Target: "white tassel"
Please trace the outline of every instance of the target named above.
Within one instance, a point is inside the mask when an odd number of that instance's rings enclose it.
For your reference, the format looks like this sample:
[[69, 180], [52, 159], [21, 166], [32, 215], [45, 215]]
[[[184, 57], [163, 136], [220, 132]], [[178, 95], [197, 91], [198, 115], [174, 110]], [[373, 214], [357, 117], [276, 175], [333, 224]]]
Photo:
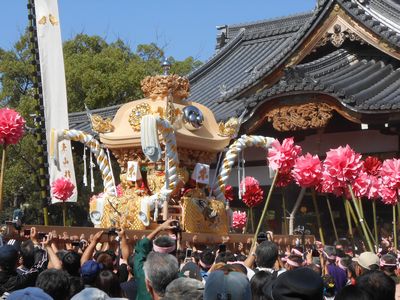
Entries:
[[92, 151], [90, 151], [90, 173], [91, 187], [91, 191], [93, 194], [95, 185], [94, 179], [93, 170], [95, 166], [94, 161], [93, 163]]
[[111, 162], [109, 149], [107, 147], [106, 149], [107, 154], [110, 170], [111, 174], [114, 188], [115, 196], [117, 196], [117, 190], [115, 182], [115, 180], [114, 176]]
[[86, 152], [87, 148], [88, 147], [84, 146], [84, 150], [82, 160], [83, 158], [83, 169], [84, 167], [83, 182], [84, 186], [86, 187], [88, 186], [87, 175], [87, 171]]

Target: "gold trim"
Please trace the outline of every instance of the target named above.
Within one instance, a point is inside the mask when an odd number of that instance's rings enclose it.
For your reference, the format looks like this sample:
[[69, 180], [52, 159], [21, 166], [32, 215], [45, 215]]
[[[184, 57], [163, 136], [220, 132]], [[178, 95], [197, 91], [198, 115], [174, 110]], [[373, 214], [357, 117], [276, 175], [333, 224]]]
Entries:
[[161, 100], [168, 96], [171, 92], [171, 95], [174, 100], [182, 100], [188, 97], [190, 88], [188, 79], [174, 74], [166, 76], [165, 75], [149, 76], [145, 77], [141, 82], [141, 87], [145, 97], [149, 97], [153, 100]]
[[133, 108], [129, 116], [129, 123], [134, 131], [140, 131], [141, 121], [142, 117], [151, 113], [151, 108], [149, 104], [147, 103], [142, 103], [133, 107]]

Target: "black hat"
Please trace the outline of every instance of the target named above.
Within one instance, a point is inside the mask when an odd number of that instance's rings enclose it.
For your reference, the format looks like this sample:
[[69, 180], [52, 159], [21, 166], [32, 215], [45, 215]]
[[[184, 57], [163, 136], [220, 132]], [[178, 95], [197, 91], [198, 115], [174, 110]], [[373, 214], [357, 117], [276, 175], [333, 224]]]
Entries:
[[270, 284], [264, 287], [263, 292], [266, 295], [271, 295], [274, 300], [323, 300], [323, 280], [316, 272], [308, 268], [303, 267], [297, 269], [285, 272], [277, 277], [278, 278]]

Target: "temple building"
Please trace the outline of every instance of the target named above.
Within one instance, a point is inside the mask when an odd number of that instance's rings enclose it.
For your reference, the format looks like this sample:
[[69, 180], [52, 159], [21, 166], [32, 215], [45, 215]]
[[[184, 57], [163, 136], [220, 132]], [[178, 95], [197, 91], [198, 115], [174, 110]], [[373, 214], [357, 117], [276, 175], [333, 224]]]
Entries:
[[[219, 26], [215, 54], [199, 68], [188, 74], [190, 85], [190, 99], [210, 108], [218, 120], [224, 122], [231, 117], [238, 117], [241, 121], [239, 134], [263, 135], [281, 139], [292, 136], [303, 149], [303, 153], [309, 152], [323, 157], [329, 149], [348, 144], [363, 155], [376, 155], [382, 158], [397, 157], [399, 153], [400, 113], [400, 2], [396, 0], [318, 0], [313, 11], [292, 16], [241, 24]], [[247, 175], [257, 177], [264, 187], [270, 184], [265, 158], [266, 152], [259, 149], [246, 149], [244, 157]], [[271, 219], [275, 219], [276, 230], [281, 231], [282, 209], [281, 190], [277, 189], [271, 204]], [[86, 113], [73, 113], [69, 117], [71, 128], [90, 131], [90, 125]], [[313, 216], [307, 211], [313, 211], [306, 194], [301, 213], [304, 217], [304, 223], [300, 218], [297, 224], [313, 222]], [[290, 211], [296, 199], [299, 189], [287, 188], [285, 210]], [[113, 117], [119, 106], [115, 106], [92, 111], [105, 117]], [[325, 197], [320, 195], [323, 222], [330, 226]], [[331, 202], [338, 221], [343, 212], [342, 201]], [[378, 212], [385, 219], [386, 208], [378, 205]], [[231, 184], [237, 186], [237, 178], [232, 175]], [[369, 206], [366, 210], [368, 216]]]

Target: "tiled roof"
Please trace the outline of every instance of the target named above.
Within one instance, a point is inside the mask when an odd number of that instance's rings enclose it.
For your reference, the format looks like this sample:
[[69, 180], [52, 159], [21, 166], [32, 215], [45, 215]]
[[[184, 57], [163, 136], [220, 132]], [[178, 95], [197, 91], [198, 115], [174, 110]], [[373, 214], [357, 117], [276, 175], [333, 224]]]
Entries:
[[274, 86], [259, 93], [255, 96], [246, 100], [250, 107], [254, 107], [271, 99], [277, 96], [288, 94], [294, 91], [298, 91], [309, 92], [313, 91], [334, 96], [341, 101], [342, 105], [358, 112], [376, 112], [391, 111], [395, 110], [400, 111], [400, 68], [396, 68], [391, 64], [362, 53], [353, 54], [344, 49], [340, 49], [318, 60], [305, 64], [295, 66], [286, 70], [286, 75]]

